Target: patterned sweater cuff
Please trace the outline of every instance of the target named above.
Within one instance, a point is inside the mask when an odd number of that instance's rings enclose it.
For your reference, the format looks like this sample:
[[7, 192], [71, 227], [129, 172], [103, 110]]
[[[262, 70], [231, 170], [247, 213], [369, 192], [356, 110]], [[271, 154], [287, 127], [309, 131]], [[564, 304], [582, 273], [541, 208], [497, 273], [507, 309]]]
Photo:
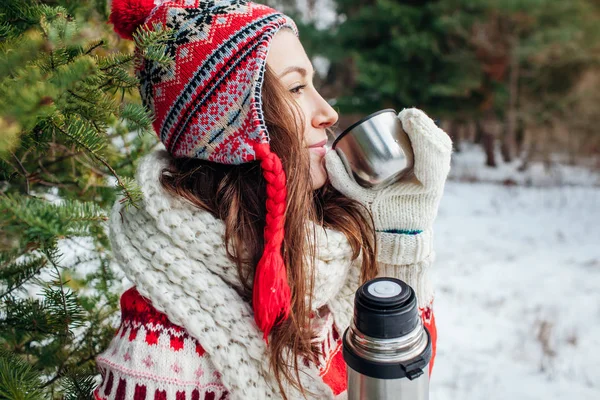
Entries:
[[433, 251], [433, 233], [431, 228], [420, 233], [411, 232], [410, 234], [399, 233], [377, 232], [377, 245], [378, 249], [377, 260], [380, 263], [399, 265], [414, 264], [422, 261], [428, 257]]

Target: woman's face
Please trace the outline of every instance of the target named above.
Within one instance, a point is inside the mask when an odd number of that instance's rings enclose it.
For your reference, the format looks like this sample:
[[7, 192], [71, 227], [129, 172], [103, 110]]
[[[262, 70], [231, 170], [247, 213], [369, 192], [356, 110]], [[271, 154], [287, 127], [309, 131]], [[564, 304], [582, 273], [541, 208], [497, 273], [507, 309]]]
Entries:
[[297, 103], [302, 113], [303, 123], [305, 128], [301, 139], [310, 155], [310, 169], [313, 191], [323, 186], [327, 180], [327, 174], [322, 161], [326, 151], [327, 136], [326, 129], [337, 122], [338, 114], [317, 91], [313, 85], [314, 69], [299, 40], [290, 29], [281, 29], [272, 40], [267, 60], [269, 66], [279, 78], [283, 86], [290, 92]]

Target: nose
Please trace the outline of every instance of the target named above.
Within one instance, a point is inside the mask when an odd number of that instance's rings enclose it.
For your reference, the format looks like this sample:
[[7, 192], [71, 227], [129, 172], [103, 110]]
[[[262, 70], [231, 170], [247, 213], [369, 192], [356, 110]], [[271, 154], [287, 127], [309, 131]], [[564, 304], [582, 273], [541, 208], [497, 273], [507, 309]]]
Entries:
[[338, 118], [338, 114], [321, 95], [317, 92], [317, 106], [312, 120], [312, 124], [314, 128], [318, 128], [322, 129], [329, 128], [337, 122]]

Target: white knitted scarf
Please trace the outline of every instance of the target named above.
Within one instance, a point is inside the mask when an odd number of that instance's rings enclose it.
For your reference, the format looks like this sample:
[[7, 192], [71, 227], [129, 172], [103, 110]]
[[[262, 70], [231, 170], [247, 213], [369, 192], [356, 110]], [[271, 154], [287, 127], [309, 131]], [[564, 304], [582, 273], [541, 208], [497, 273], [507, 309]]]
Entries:
[[[141, 295], [149, 299], [154, 307], [167, 315], [170, 321], [184, 328], [201, 343], [222, 375], [223, 382], [230, 392], [232, 399], [280, 399], [278, 386], [268, 364], [267, 348], [261, 332], [254, 322], [252, 308], [239, 294], [240, 284], [236, 266], [227, 256], [224, 241], [225, 226], [223, 222], [183, 199], [174, 197], [163, 189], [158, 179], [162, 170], [168, 166], [170, 157], [163, 146], [159, 144], [159, 149], [144, 157], [139, 163], [136, 178], [144, 196], [139, 208], [130, 207], [126, 210], [120, 201], [115, 202], [110, 219], [110, 238], [116, 260]], [[315, 227], [317, 244], [313, 304], [315, 308], [327, 304], [333, 314], [337, 328], [343, 332], [350, 322], [354, 290], [358, 285], [359, 269], [352, 260], [352, 251], [344, 235], [338, 232]], [[316, 366], [305, 367], [302, 362], [300, 375], [303, 385], [315, 398], [324, 399], [332, 398], [332, 392], [319, 376]], [[287, 386], [286, 392], [291, 400], [304, 398], [297, 390]]]

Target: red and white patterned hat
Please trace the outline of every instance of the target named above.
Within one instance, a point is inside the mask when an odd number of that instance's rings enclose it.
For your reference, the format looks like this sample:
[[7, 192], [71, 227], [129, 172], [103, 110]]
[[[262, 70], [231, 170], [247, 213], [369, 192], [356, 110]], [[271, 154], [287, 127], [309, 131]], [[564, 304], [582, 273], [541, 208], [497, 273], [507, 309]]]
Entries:
[[131, 39], [134, 31], [144, 24], [147, 29], [171, 29], [174, 37], [166, 43], [166, 53], [176, 61], [170, 68], [148, 59], [140, 60], [136, 73], [140, 81], [140, 91], [143, 102], [154, 114], [153, 128], [170, 154], [175, 157], [190, 157], [226, 164], [239, 164], [259, 160], [267, 183], [267, 213], [265, 231], [265, 249], [254, 276], [253, 305], [256, 322], [263, 332], [266, 340], [273, 325], [289, 316], [291, 295], [281, 251], [284, 234], [284, 219], [286, 204], [286, 178], [279, 157], [270, 151], [269, 138], [262, 111], [261, 92], [267, 54], [273, 36], [285, 26], [298, 34], [296, 26], [290, 18], [269, 7], [243, 0], [113, 0], [110, 18], [116, 32], [123, 38]]

